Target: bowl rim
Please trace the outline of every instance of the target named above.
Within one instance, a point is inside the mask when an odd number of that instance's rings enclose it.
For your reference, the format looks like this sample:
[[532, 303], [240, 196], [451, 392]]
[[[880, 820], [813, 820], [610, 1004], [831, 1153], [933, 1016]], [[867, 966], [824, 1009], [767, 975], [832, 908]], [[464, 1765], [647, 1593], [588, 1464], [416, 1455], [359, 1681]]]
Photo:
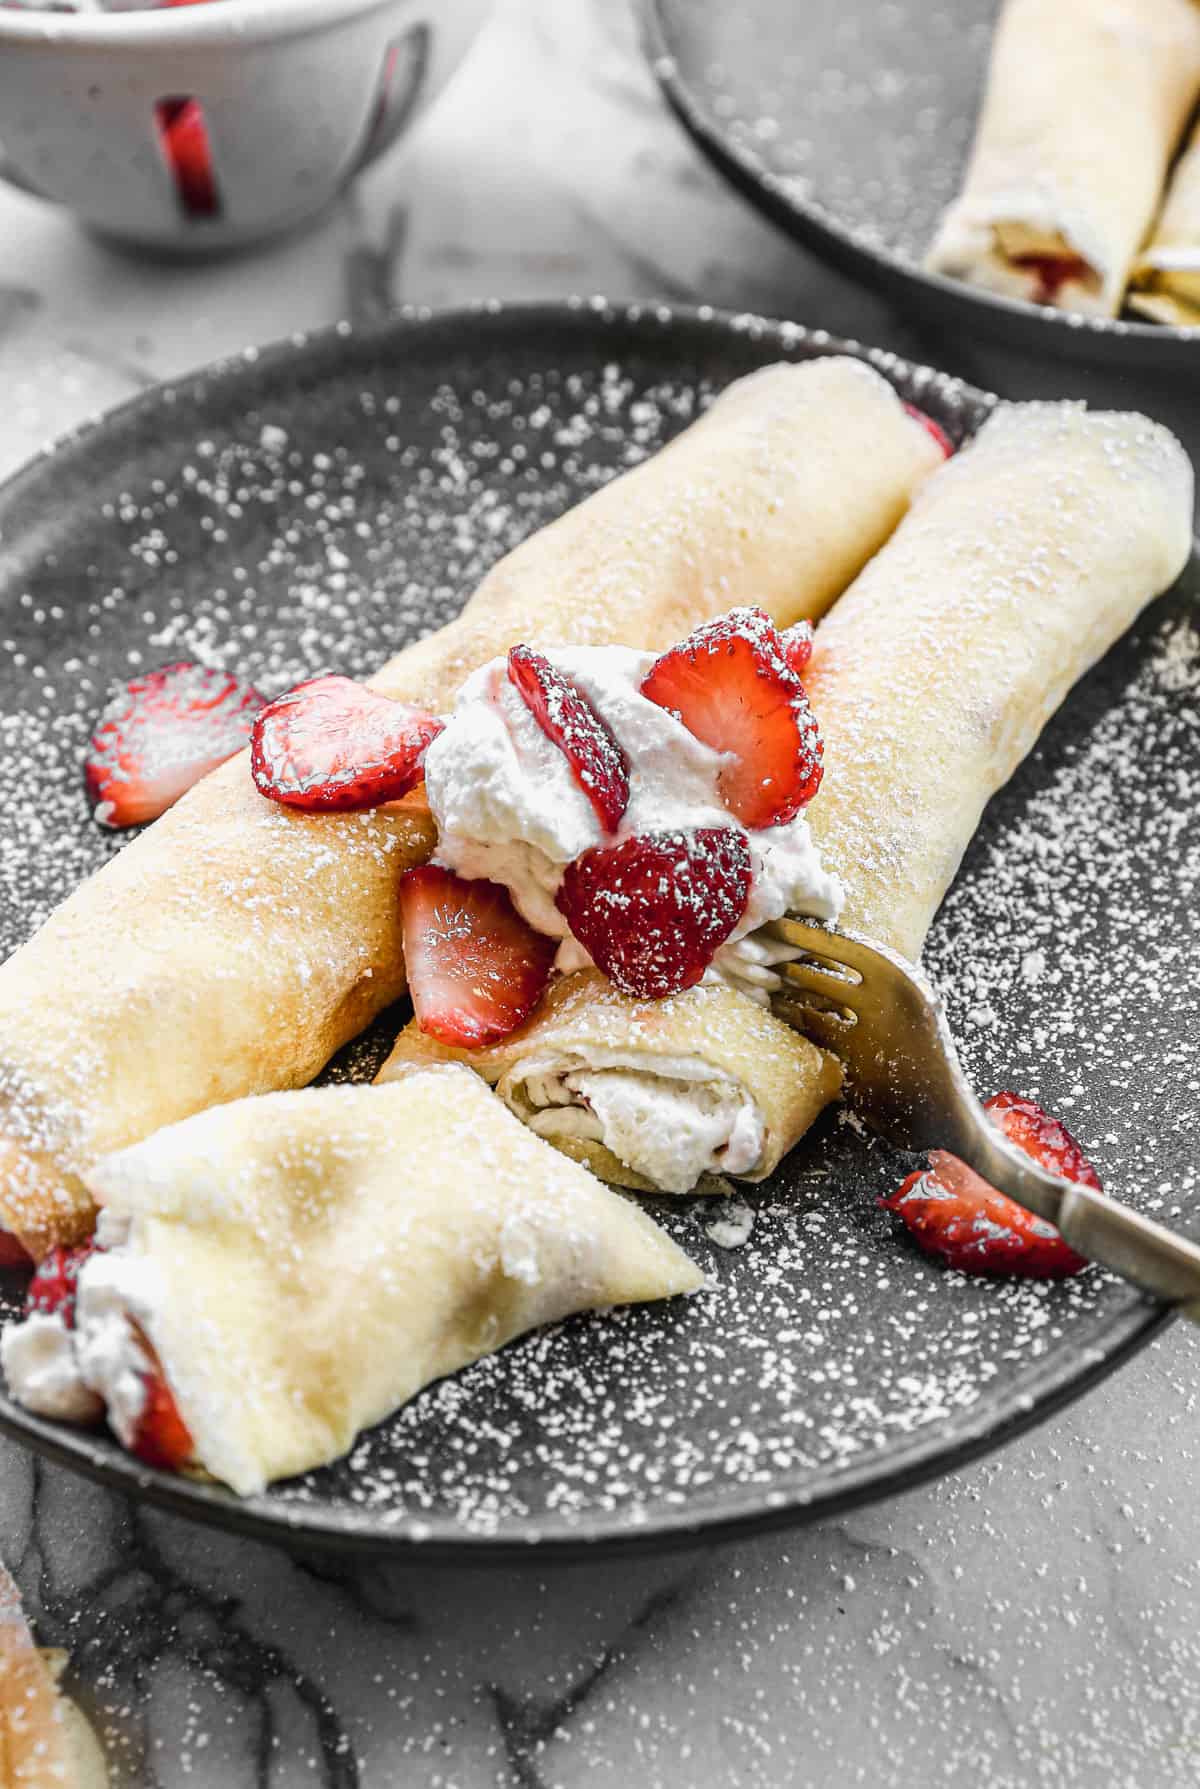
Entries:
[[448, 0], [285, 0], [211, 0], [207, 3], [152, 7], [137, 11], [83, 13], [0, 10], [0, 47], [62, 51], [202, 47], [233, 43], [247, 45], [329, 29], [344, 22], [379, 12], [422, 9], [431, 13], [446, 7]]

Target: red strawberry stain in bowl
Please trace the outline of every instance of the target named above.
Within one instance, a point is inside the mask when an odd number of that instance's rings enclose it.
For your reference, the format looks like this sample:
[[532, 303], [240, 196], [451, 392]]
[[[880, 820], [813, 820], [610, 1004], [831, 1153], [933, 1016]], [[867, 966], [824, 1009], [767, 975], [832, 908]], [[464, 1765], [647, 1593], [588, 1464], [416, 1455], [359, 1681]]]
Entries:
[[266, 699], [229, 672], [187, 662], [177, 662], [131, 679], [111, 700], [96, 724], [84, 763], [85, 784], [98, 822], [116, 829], [141, 824], [157, 818], [205, 775], [247, 746], [256, 715]]
[[821, 782], [823, 749], [820, 733], [780, 632], [763, 610], [744, 606], [702, 626], [657, 659], [642, 682], [641, 694], [676, 715], [692, 734], [714, 750], [729, 755], [718, 776], [718, 792], [731, 813], [750, 830], [786, 824], [814, 797]]
[[532, 1014], [550, 979], [557, 942], [531, 928], [517, 910], [506, 888], [486, 879], [466, 879], [437, 864], [425, 864], [406, 873], [400, 880], [399, 896], [405, 960], [416, 1018], [422, 1030], [455, 1047], [476, 1048], [503, 1040]]
[[546, 658], [525, 645], [517, 645], [508, 654], [508, 676], [544, 733], [562, 751], [576, 782], [588, 798], [601, 826], [608, 832], [616, 831], [629, 803], [630, 777], [628, 760], [615, 735], [584, 692]]
[[[942, 1258], [947, 1265], [969, 1274], [1059, 1278], [1078, 1273], [1088, 1262], [1065, 1242], [1055, 1227], [992, 1187], [954, 1154], [936, 1149], [929, 1154], [929, 1167], [909, 1175], [880, 1205], [899, 1217], [921, 1248]], [[1101, 1191], [1099, 1176], [1068, 1129], [1033, 1101], [1011, 1092], [1000, 1092], [985, 1103], [985, 1109], [1007, 1138], [1048, 1171]]]
[[1062, 288], [1068, 282], [1086, 283], [1095, 280], [1094, 272], [1088, 262], [1078, 255], [1047, 255], [1029, 254], [1012, 257], [1012, 265], [1035, 275], [1036, 286], [1033, 296], [1034, 302], [1044, 305], [1056, 304]]
[[251, 742], [251, 774], [261, 794], [278, 803], [309, 812], [363, 811], [403, 797], [422, 780], [425, 753], [444, 723], [422, 710], [390, 699], [345, 676], [331, 673], [308, 679], [264, 706], [254, 721]]
[[590, 849], [566, 868], [555, 902], [574, 935], [616, 987], [632, 996], [659, 999], [697, 984], [746, 911], [752, 880], [752, 861], [745, 834], [733, 827], [674, 831], [634, 836], [615, 846]]

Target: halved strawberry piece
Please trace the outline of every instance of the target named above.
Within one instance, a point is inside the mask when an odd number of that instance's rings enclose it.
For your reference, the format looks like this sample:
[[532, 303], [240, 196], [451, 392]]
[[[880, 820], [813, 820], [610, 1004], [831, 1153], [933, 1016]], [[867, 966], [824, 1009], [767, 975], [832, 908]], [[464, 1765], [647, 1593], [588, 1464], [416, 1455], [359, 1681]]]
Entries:
[[132, 679], [113, 698], [98, 720], [84, 763], [85, 781], [97, 821], [112, 827], [132, 826], [156, 819], [203, 776], [245, 747], [264, 697], [228, 672], [181, 661]]
[[180, 1414], [176, 1401], [153, 1349], [141, 1337], [148, 1356], [148, 1365], [141, 1375], [145, 1398], [130, 1444], [130, 1450], [148, 1466], [175, 1472], [192, 1461], [195, 1455], [194, 1441]]
[[[939, 1150], [930, 1152], [928, 1170], [912, 1173], [881, 1205], [897, 1214], [923, 1249], [941, 1256], [950, 1266], [971, 1274], [1012, 1274], [1041, 1278], [1069, 1277], [1088, 1263], [1068, 1245], [1054, 1226], [995, 1189], [952, 1153]], [[1033, 1101], [1005, 1091], [985, 1102], [985, 1110], [1007, 1137], [1048, 1171], [1100, 1190], [1099, 1176], [1067, 1129]]]
[[95, 1243], [90, 1242], [74, 1247], [54, 1247], [36, 1268], [26, 1293], [25, 1315], [29, 1316], [36, 1312], [48, 1315], [59, 1315], [68, 1329], [75, 1328], [77, 1281], [79, 1270], [94, 1252]]
[[366, 810], [403, 796], [422, 779], [425, 751], [442, 730], [443, 722], [424, 711], [387, 698], [340, 674], [326, 674], [304, 681], [264, 707], [253, 725], [251, 771], [260, 793], [279, 803], [312, 812]]
[[744, 915], [752, 879], [751, 854], [744, 834], [736, 828], [705, 828], [690, 832], [674, 831], [636, 836], [615, 846], [593, 848], [567, 867], [555, 901], [574, 935], [617, 988], [637, 997], [662, 998], [699, 983], [718, 949]]
[[786, 823], [816, 794], [822, 776], [822, 741], [800, 681], [788, 662], [785, 644], [770, 618], [760, 608], [738, 608], [700, 628], [654, 662], [640, 688], [643, 696], [676, 714], [686, 728], [714, 750], [732, 755], [718, 776], [719, 793], [731, 812], [748, 828], [759, 829]]
[[801, 678], [811, 659], [814, 647], [814, 629], [811, 621], [801, 620], [783, 631], [781, 635], [785, 657], [790, 668], [796, 676]]
[[428, 864], [409, 871], [400, 881], [399, 892], [404, 953], [415, 1014], [421, 1029], [450, 1045], [471, 1048], [498, 1042], [517, 1028], [532, 1012], [548, 984], [557, 942], [531, 928], [517, 911], [506, 888], [487, 879], [466, 879], [439, 865]]
[[7, 1230], [0, 1229], [0, 1268], [28, 1268], [34, 1266], [33, 1259], [16, 1236]]
[[628, 805], [630, 789], [628, 760], [614, 734], [585, 693], [543, 656], [523, 644], [511, 648], [508, 657], [508, 676], [546, 736], [562, 751], [576, 782], [588, 798], [604, 830], [615, 831]]
[[945, 459], [951, 458], [955, 451], [953, 443], [943, 428], [930, 416], [916, 405], [906, 402], [903, 407], [907, 414], [922, 426], [928, 432], [940, 449]]

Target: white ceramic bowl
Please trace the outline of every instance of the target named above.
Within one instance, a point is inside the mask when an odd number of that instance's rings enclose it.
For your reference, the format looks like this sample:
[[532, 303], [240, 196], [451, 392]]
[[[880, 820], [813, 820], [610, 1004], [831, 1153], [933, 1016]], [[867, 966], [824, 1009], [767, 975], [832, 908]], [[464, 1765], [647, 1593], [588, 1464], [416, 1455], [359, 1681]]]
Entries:
[[[459, 63], [488, 9], [488, 0], [214, 0], [213, 4], [123, 13], [56, 14], [0, 10], [0, 172], [37, 194], [60, 202], [97, 230], [136, 242], [199, 252], [241, 245], [300, 224], [320, 212], [358, 171], [396, 140]], [[186, 98], [199, 103], [214, 191], [179, 174], [179, 150], [167, 147]], [[183, 122], [195, 151], [197, 111], [192, 106]]]

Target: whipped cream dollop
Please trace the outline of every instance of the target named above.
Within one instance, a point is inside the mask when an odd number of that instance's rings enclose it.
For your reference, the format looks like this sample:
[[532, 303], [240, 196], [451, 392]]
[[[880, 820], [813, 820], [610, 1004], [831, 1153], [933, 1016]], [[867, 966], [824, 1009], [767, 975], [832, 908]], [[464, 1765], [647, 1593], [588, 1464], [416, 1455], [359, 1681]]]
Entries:
[[164, 1295], [151, 1268], [119, 1247], [128, 1238], [128, 1221], [102, 1211], [97, 1232], [98, 1248], [78, 1270], [74, 1328], [69, 1328], [60, 1313], [33, 1312], [19, 1322], [7, 1326], [0, 1338], [0, 1357], [10, 1392], [16, 1401], [33, 1412], [62, 1420], [89, 1422], [106, 1413], [111, 1427], [125, 1446], [132, 1447], [146, 1402], [145, 1375], [151, 1363], [134, 1324], [149, 1325]]
[[764, 1004], [775, 984], [770, 967], [788, 948], [754, 934], [790, 909], [824, 919], [836, 919], [844, 898], [837, 877], [824, 869], [803, 813], [781, 826], [758, 830], [743, 829], [720, 800], [717, 781], [726, 757], [697, 739], [674, 714], [639, 693], [656, 656], [620, 646], [544, 648], [545, 656], [587, 696], [624, 750], [630, 773], [629, 803], [616, 834], [606, 833], [562, 750], [549, 739], [510, 680], [504, 659], [493, 660], [467, 680], [442, 733], [429, 748], [425, 761], [428, 800], [440, 834], [436, 860], [466, 878], [485, 878], [505, 885], [521, 914], [533, 928], [560, 941], [555, 965], [567, 973], [592, 962], [554, 903], [566, 866], [585, 852], [638, 835], [713, 827], [738, 828], [751, 849], [752, 883], [745, 913], [715, 956], [706, 978], [724, 980]]

